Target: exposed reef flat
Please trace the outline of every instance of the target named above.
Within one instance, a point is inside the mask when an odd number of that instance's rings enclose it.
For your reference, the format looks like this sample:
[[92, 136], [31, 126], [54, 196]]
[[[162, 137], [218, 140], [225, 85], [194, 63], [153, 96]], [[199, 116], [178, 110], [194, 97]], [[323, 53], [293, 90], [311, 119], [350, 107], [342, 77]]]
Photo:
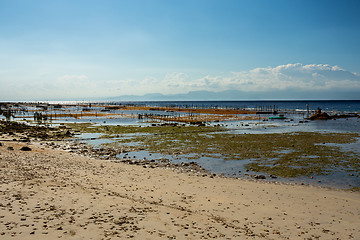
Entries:
[[[360, 171], [360, 158], [358, 152], [350, 151], [344, 151], [341, 146], [357, 142], [359, 137], [358, 133], [341, 132], [337, 133], [299, 132], [256, 134], [233, 134], [226, 129], [218, 126], [189, 126], [165, 124], [144, 127], [128, 126], [98, 126], [88, 123], [66, 124], [74, 131], [99, 134], [99, 138], [109, 140], [109, 142], [101, 144], [100, 148], [94, 151], [99, 153], [101, 149], [108, 151], [107, 157], [115, 157], [125, 151], [138, 151], [145, 150], [149, 152], [182, 157], [187, 163], [203, 158], [221, 158], [221, 160], [229, 160], [244, 161], [251, 159], [251, 161], [243, 166], [249, 171], [280, 177], [297, 177], [302, 176], [311, 177], [317, 175], [326, 175], [341, 170], [345, 176], [351, 174], [358, 179]], [[86, 153], [89, 149], [79, 149]]]

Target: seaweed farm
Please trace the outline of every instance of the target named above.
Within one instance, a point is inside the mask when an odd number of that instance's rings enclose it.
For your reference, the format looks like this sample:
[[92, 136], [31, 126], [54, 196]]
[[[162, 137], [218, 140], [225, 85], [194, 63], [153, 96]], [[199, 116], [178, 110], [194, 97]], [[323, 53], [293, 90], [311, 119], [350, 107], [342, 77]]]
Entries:
[[10, 103], [2, 103], [1, 109], [4, 117], [19, 119], [30, 122], [32, 120], [39, 123], [51, 123], [59, 120], [84, 119], [93, 118], [97, 119], [101, 118], [112, 119], [128, 118], [144, 120], [158, 120], [168, 122], [180, 122], [194, 124], [200, 124], [206, 122], [220, 121], [237, 120], [249, 120], [262, 119], [259, 114], [266, 113], [277, 113], [275, 106], [271, 111], [270, 108], [265, 111], [253, 109], [217, 108], [218, 107], [206, 108], [200, 108], [164, 106], [149, 106], [129, 104], [122, 105], [88, 104], [54, 104]]
[[[348, 189], [356, 189], [360, 187], [360, 149], [359, 136], [360, 122], [357, 112], [328, 111], [329, 120], [310, 120], [314, 115], [319, 114], [319, 109], [287, 109], [271, 104], [254, 107], [242, 106], [233, 107], [205, 106], [192, 106], [168, 104], [136, 103], [83, 103], [79, 102], [74, 104], [28, 103], [1, 103], [1, 113], [3, 121], [23, 122], [31, 126], [43, 126], [64, 129], [70, 132], [70, 136], [61, 135], [70, 142], [79, 146], [70, 148], [82, 154], [97, 153], [103, 159], [141, 164], [145, 162], [163, 162], [185, 166], [195, 164], [205, 171], [215, 174], [230, 177], [235, 177], [302, 184], [309, 184]], [[42, 139], [42, 141], [52, 141], [52, 139]]]

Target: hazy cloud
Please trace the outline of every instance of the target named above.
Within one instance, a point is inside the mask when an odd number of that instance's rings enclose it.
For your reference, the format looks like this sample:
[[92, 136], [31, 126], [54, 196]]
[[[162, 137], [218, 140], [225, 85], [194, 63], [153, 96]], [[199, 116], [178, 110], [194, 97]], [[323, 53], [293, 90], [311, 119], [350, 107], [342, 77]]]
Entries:
[[[280, 90], [292, 89], [309, 90], [337, 90], [335, 89], [349, 90], [360, 89], [360, 75], [357, 73], [353, 73], [336, 66], [332, 66], [325, 64], [314, 64], [304, 65], [300, 63], [293, 64], [281, 65], [274, 67], [260, 68], [256, 68], [248, 71], [234, 72], [229, 76], [206, 76], [190, 81], [188, 76], [183, 73], [174, 73], [166, 76], [163, 81], [156, 80], [164, 85], [163, 89], [168, 88], [170, 92], [179, 91], [200, 90], [219, 91], [231, 89], [246, 91], [257, 91]], [[178, 88], [176, 90], [171, 88]]]
[[[256, 68], [248, 71], [234, 72], [226, 74], [213, 76], [209, 75], [197, 78], [182, 72], [174, 72], [166, 74], [162, 77], [147, 76], [141, 79], [133, 78], [116, 79], [115, 77], [111, 79], [105, 79], [100, 77], [94, 78], [84, 74], [67, 74], [56, 77], [45, 77], [40, 81], [28, 81], [20, 85], [13, 81], [0, 81], [2, 87], [0, 91], [1, 96], [5, 99], [16, 99], [15, 96], [20, 96], [17, 98], [39, 99], [90, 98], [94, 98], [127, 95], [141, 95], [151, 93], [173, 94], [182, 93], [186, 93], [190, 91], [211, 91], [216, 92], [228, 90], [239, 90], [245, 92], [271, 92], [280, 91], [289, 93], [297, 91], [305, 92], [310, 91], [315, 91], [333, 93], [337, 91], [348, 92], [360, 92], [360, 74], [351, 72], [337, 66], [333, 66], [325, 64], [310, 64], [306, 65], [299, 63], [262, 68]], [[11, 93], [5, 89], [12, 89]]]
[[360, 77], [337, 66], [332, 66], [325, 64], [318, 64], [304, 65], [300, 63], [291, 64], [276, 66], [278, 67], [259, 68], [252, 70], [247, 73], [235, 73], [238, 79], [252, 79], [257, 83], [254, 87], [259, 90], [263, 89], [265, 90], [269, 88], [275, 89], [298, 88], [312, 90], [329, 90], [334, 87], [334, 82], [340, 84], [336, 87], [349, 88], [360, 88]]
[[61, 81], [74, 81], [79, 80], [81, 81], [88, 80], [88, 77], [84, 75], [64, 75], [64, 76], [57, 78]]

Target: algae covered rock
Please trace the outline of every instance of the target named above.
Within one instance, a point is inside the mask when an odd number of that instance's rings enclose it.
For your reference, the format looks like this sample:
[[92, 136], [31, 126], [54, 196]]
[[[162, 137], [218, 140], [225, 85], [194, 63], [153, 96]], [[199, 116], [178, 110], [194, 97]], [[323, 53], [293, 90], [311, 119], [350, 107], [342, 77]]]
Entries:
[[323, 113], [319, 107], [315, 114], [314, 114], [308, 119], [313, 120], [327, 120], [332, 118], [331, 116], [324, 112]]

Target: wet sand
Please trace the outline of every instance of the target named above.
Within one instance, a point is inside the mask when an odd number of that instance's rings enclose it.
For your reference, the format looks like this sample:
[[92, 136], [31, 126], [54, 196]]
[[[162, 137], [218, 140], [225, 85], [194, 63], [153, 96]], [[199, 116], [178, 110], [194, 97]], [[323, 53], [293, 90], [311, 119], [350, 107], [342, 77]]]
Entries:
[[[189, 173], [178, 173], [171, 169], [151, 168], [96, 159], [46, 147], [35, 142], [27, 143], [0, 140], [0, 217], [0, 239], [124, 239], [128, 238], [141, 239], [298, 239], [360, 239], [360, 193], [307, 186], [278, 184], [208, 176], [204, 177]], [[20, 151], [23, 146], [31, 147], [31, 151]]]

